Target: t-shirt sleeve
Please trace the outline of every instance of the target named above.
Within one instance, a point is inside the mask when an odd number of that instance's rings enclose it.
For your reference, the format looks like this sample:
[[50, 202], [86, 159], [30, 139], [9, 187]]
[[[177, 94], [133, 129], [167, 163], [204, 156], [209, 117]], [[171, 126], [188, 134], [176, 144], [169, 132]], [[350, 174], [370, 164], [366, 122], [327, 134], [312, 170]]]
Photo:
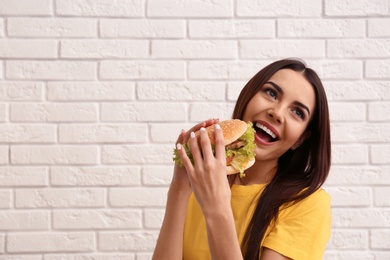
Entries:
[[273, 250], [283, 255], [293, 259], [306, 260], [321, 260], [331, 233], [331, 221], [330, 196], [324, 190], [320, 189], [308, 197], [293, 206], [285, 208], [279, 212], [278, 220], [264, 239], [262, 246]]

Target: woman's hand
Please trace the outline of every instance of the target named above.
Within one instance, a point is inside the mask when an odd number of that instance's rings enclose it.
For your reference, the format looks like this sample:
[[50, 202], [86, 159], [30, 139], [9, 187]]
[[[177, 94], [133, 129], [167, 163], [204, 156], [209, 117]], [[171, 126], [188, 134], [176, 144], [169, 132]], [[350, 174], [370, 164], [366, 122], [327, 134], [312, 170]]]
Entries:
[[193, 191], [205, 215], [206, 216], [209, 211], [214, 211], [219, 207], [223, 210], [230, 209], [230, 198], [231, 196], [229, 184], [226, 175], [226, 160], [224, 140], [222, 131], [217, 123], [215, 126], [215, 155], [214, 155], [208, 135], [204, 128], [200, 129], [199, 143], [195, 136], [194, 132], [190, 132], [190, 138], [188, 142], [194, 159], [194, 166], [183, 149], [179, 149], [179, 154], [182, 160], [188, 174], [188, 178]]
[[[191, 191], [191, 188], [186, 169], [185, 167], [181, 167], [176, 163], [175, 162], [174, 171], [174, 172], [171, 184], [171, 188], [175, 189], [178, 191]], [[219, 122], [219, 120], [217, 119], [209, 119], [196, 125], [187, 131], [183, 130], [182, 131], [179, 136], [176, 142], [176, 147], [182, 147], [182, 144], [187, 143], [190, 138], [190, 134], [197, 131], [202, 128], [204, 128], [210, 126]]]

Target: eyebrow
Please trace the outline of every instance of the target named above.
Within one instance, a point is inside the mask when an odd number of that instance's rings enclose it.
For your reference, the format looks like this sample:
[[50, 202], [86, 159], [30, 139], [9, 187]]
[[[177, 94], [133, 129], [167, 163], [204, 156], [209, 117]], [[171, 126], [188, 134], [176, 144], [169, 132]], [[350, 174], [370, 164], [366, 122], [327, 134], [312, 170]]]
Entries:
[[[268, 81], [264, 84], [269, 84], [273, 86], [281, 95], [284, 95], [284, 91], [283, 90], [280, 86], [275, 83], [271, 81]], [[310, 110], [307, 106], [302, 103], [298, 101], [296, 101], [292, 102], [296, 105], [297, 105], [306, 110], [309, 116], [310, 116]]]

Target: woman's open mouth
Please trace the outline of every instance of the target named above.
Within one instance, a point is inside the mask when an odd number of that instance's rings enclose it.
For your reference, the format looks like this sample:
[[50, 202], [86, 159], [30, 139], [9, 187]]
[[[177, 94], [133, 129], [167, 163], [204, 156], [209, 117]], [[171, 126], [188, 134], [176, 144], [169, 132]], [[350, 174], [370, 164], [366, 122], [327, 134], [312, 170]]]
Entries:
[[271, 143], [276, 141], [280, 138], [278, 138], [278, 134], [275, 129], [274, 129], [270, 126], [267, 124], [260, 122], [255, 122], [253, 123], [256, 133], [256, 140], [257, 138], [261, 141], [265, 143]]

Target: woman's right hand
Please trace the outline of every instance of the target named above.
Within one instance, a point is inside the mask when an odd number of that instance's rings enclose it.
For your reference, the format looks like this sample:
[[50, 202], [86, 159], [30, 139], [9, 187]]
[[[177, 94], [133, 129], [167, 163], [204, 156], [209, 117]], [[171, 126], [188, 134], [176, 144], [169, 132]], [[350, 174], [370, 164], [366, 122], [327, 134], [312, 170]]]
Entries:
[[[191, 188], [187, 173], [184, 166], [180, 166], [176, 163], [175, 162], [174, 171], [170, 189], [174, 189], [177, 191], [186, 191], [190, 192]], [[190, 137], [190, 133], [198, 131], [199, 129], [203, 127], [207, 127], [215, 124], [219, 122], [219, 119], [209, 119], [207, 120], [197, 124], [187, 131], [183, 130], [182, 131], [179, 136], [176, 142], [176, 148], [177, 146], [178, 145], [182, 145], [186, 143]]]

